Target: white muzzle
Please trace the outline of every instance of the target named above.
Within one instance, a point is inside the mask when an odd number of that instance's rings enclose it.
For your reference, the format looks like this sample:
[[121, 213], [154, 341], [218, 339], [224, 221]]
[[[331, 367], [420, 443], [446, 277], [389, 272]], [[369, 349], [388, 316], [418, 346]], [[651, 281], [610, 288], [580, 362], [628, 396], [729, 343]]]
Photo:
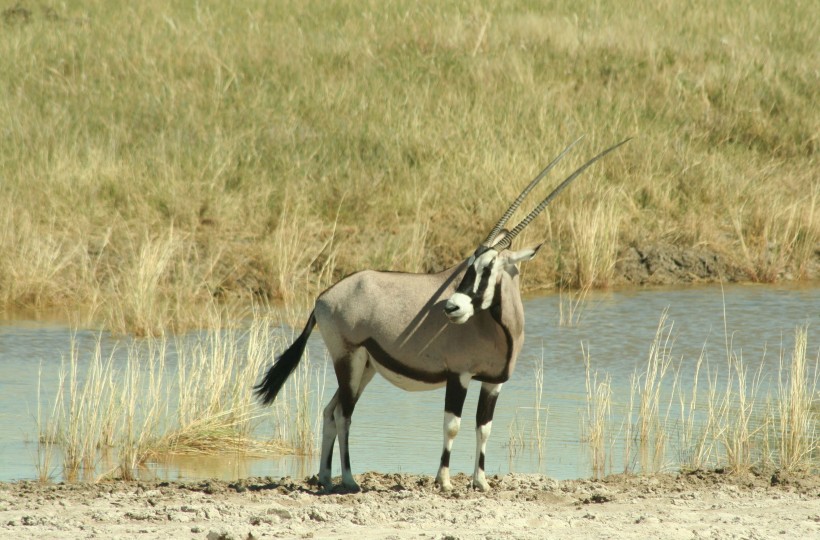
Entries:
[[444, 310], [450, 321], [456, 324], [464, 324], [474, 313], [474, 309], [470, 297], [462, 293], [456, 292], [446, 302]]

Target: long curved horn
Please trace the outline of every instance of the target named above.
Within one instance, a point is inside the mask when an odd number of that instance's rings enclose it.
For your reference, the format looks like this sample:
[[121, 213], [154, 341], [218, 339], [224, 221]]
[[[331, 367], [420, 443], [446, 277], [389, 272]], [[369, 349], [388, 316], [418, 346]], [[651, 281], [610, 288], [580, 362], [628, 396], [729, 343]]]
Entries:
[[632, 139], [630, 137], [603, 151], [591, 159], [575, 171], [563, 181], [528, 215], [511, 231], [501, 240], [493, 246], [496, 250], [506, 249], [511, 243], [512, 239], [520, 233], [534, 218], [538, 216], [555, 197], [586, 169], [598, 160], [627, 142]]
[[517, 209], [528, 194], [569, 151], [576, 144], [584, 137], [583, 135], [569, 145], [540, 172], [519, 195], [496, 224], [487, 237], [481, 245], [489, 248], [496, 236], [512, 215]]

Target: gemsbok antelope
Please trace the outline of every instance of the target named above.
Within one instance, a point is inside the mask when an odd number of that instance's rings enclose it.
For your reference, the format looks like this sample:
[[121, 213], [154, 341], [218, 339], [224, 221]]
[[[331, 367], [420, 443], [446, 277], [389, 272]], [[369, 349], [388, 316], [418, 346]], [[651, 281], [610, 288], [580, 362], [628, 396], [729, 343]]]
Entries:
[[449, 466], [452, 443], [459, 430], [468, 384], [473, 379], [481, 382], [476, 417], [476, 455], [472, 486], [484, 491], [490, 488], [485, 476], [485, 452], [497, 399], [503, 383], [512, 375], [524, 338], [524, 313], [519, 287], [518, 263], [531, 260], [540, 246], [513, 251], [509, 249], [512, 241], [566, 186], [596, 161], [625, 143], [629, 138], [598, 154], [566, 178], [511, 231], [502, 228], [531, 190], [578, 141], [571, 143], [523, 190], [468, 259], [436, 274], [419, 274], [365, 270], [346, 277], [320, 294], [301, 334], [278, 358], [254, 390], [265, 405], [272, 402], [301, 359], [309, 336], [317, 323], [334, 365], [338, 388], [323, 412], [323, 431], [319, 481], [326, 490], [332, 487], [331, 468], [334, 443], [338, 438], [343, 486], [352, 490], [359, 490], [351, 472], [349, 442], [351, 419], [356, 403], [376, 372], [400, 388], [412, 391], [446, 387], [443, 426], [444, 441], [436, 481], [444, 491], [452, 489]]

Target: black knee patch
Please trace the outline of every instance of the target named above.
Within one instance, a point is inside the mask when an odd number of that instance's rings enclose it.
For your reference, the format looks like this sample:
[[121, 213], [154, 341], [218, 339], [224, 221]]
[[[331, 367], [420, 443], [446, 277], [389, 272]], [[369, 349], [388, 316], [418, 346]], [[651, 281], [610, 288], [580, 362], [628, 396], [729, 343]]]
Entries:
[[356, 400], [355, 396], [352, 391], [351, 383], [352, 372], [349, 357], [334, 363], [334, 366], [339, 387], [338, 392], [339, 406], [340, 406], [344, 417], [349, 419], [352, 415]]
[[479, 427], [488, 423], [493, 420], [494, 411], [498, 396], [498, 393], [492, 393], [488, 391], [482, 386], [482, 387], [479, 397], [476, 415], [476, 426]]

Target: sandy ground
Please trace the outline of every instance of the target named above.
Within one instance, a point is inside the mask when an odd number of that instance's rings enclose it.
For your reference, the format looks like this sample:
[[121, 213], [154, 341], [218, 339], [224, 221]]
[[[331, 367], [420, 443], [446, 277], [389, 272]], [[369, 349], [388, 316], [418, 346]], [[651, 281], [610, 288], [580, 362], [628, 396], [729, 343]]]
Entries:
[[611, 477], [604, 480], [557, 481], [538, 475], [514, 474], [490, 479], [493, 491], [487, 494], [470, 491], [468, 476], [455, 476], [453, 493], [441, 494], [428, 476], [368, 473], [357, 477], [362, 487], [361, 493], [323, 493], [309, 480], [255, 478], [234, 482], [105, 482], [97, 484], [52, 485], [24, 482], [0, 484], [0, 538], [197, 538], [202, 540], [268, 538], [446, 539], [571, 538], [820, 538], [820, 476], [786, 477], [770, 473], [737, 476], [701, 471], [687, 474], [646, 477]]

